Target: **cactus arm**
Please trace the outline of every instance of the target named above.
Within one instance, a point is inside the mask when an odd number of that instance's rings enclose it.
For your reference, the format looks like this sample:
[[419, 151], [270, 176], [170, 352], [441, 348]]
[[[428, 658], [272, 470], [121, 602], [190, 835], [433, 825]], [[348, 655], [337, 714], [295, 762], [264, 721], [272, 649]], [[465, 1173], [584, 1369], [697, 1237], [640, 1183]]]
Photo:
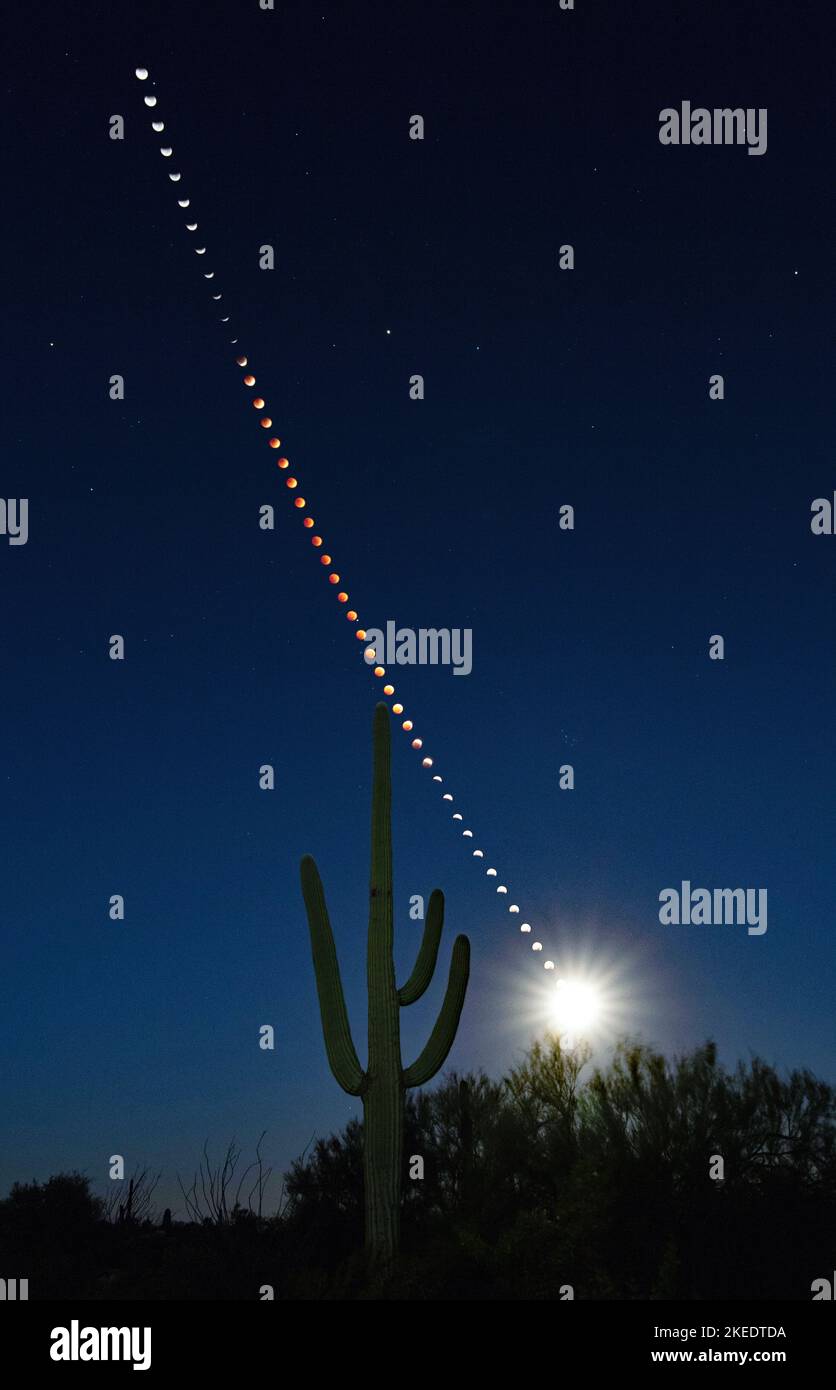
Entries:
[[413, 1003], [423, 995], [430, 983], [434, 972], [443, 928], [444, 910], [444, 898], [441, 890], [434, 890], [430, 897], [425, 925], [421, 944], [414, 968], [408, 980], [398, 991], [398, 999], [401, 1006], [407, 1006]]
[[308, 918], [323, 1031], [329, 1064], [338, 1084], [349, 1094], [362, 1095], [366, 1081], [352, 1040], [333, 936], [328, 916], [324, 893], [318, 869], [312, 857], [304, 856], [301, 865], [302, 890]]
[[450, 971], [444, 1001], [429, 1039], [420, 1055], [403, 1073], [403, 1086], [408, 1087], [421, 1086], [431, 1079], [440, 1069], [452, 1047], [464, 1001], [469, 975], [470, 948], [468, 938], [460, 934], [454, 943]]

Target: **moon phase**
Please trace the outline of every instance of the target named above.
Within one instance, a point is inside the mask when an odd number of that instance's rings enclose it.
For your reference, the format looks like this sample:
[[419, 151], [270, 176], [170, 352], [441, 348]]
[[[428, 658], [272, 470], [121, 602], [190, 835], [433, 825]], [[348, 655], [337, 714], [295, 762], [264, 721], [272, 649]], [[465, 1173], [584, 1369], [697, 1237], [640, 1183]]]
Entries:
[[[413, 736], [413, 720], [404, 718], [401, 728], [410, 735], [412, 749], [418, 751], [423, 749], [423, 739]], [[173, 146], [159, 146], [159, 154], [166, 159], [173, 157]], [[263, 430], [270, 430], [274, 424], [270, 416], [264, 415], [259, 422]], [[296, 494], [293, 499], [295, 507], [301, 511], [308, 507], [305, 499]], [[157, 135], [166, 128], [162, 120], [154, 119], [150, 124]], [[434, 758], [422, 755], [421, 766], [426, 769], [433, 769]], [[157, 106], [157, 97], [152, 94], [143, 98], [145, 105], [150, 108]], [[144, 81], [148, 78], [148, 70], [138, 67], [135, 71], [137, 79]], [[286, 479], [286, 486], [294, 492], [298, 486], [298, 479], [291, 477]], [[270, 449], [279, 449], [281, 441], [275, 435], [268, 440]], [[339, 603], [349, 603], [349, 594], [342, 589], [337, 595]], [[330, 585], [339, 586], [340, 576], [333, 572], [328, 575]], [[265, 401], [258, 396], [251, 402], [258, 411], [264, 408]], [[178, 183], [182, 179], [180, 171], [167, 174], [171, 182]], [[387, 683], [383, 693], [390, 698], [395, 695], [395, 687]], [[385, 667], [374, 666], [374, 675], [381, 678], [386, 676]], [[496, 894], [507, 895], [510, 890], [503, 884], [497, 884]], [[198, 222], [185, 223], [186, 230], [190, 233], [197, 232]], [[278, 467], [285, 470], [289, 467], [288, 459], [282, 457], [277, 460]], [[392, 705], [393, 713], [403, 715], [403, 705], [398, 702]], [[177, 199], [179, 208], [187, 209], [190, 205], [190, 199]], [[323, 545], [322, 537], [314, 535], [311, 540], [315, 548]], [[319, 555], [323, 564], [330, 567], [332, 562], [329, 554]], [[492, 867], [486, 870], [486, 876], [496, 879], [499, 871]], [[346, 614], [350, 621], [358, 623], [358, 615], [353, 609]], [[244, 378], [245, 386], [255, 385], [255, 377], [249, 374]], [[462, 829], [461, 836], [472, 840], [474, 832], [469, 829]], [[482, 849], [474, 849], [471, 855], [481, 860], [485, 857]], [[441, 800], [451, 804], [455, 797], [445, 791]], [[204, 256], [207, 250], [205, 246], [193, 248], [197, 256]], [[519, 915], [520, 907], [512, 902], [507, 911]], [[316, 523], [307, 515], [302, 522], [311, 529]], [[532, 932], [531, 924], [523, 923], [519, 929], [524, 933]], [[375, 656], [370, 648], [366, 655], [369, 665], [373, 664]], [[460, 824], [464, 818], [458, 810], [451, 818]], [[247, 364], [247, 356], [239, 356], [236, 360], [241, 367]], [[544, 948], [539, 941], [534, 941], [532, 949], [539, 952]], [[365, 640], [365, 632], [359, 628], [355, 634], [360, 640]], [[215, 272], [204, 272], [203, 278], [213, 280]], [[431, 780], [441, 783], [443, 779], [436, 772]], [[219, 321], [223, 324], [229, 323], [229, 316], [223, 316]], [[221, 300], [222, 294], [212, 294], [213, 301]], [[552, 969], [554, 963], [548, 960], [546, 967]], [[233, 338], [230, 343], [237, 344], [238, 338]]]

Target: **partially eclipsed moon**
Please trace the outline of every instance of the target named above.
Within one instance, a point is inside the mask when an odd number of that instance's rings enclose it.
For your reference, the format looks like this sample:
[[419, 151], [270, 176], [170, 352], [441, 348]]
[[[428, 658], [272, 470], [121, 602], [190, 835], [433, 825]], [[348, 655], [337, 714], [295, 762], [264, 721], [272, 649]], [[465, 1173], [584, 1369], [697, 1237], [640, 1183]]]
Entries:
[[135, 70], [135, 75], [138, 79], [143, 81], [147, 79], [148, 75], [148, 70], [145, 68], [137, 67]]

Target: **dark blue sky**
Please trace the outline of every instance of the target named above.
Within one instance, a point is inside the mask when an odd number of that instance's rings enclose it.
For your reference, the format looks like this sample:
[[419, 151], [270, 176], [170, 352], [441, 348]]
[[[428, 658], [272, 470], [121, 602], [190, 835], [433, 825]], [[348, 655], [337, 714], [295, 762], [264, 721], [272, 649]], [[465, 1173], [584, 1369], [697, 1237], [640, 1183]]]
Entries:
[[[560, 966], [583, 959], [619, 998], [618, 1027], [672, 1050], [715, 1037], [727, 1062], [754, 1052], [834, 1078], [834, 538], [810, 535], [810, 501], [833, 493], [833, 87], [825, 38], [828, 7], [714, 3], [558, 4], [284, 4], [228, 3], [173, 6], [69, 5], [38, 23], [19, 13], [6, 77], [7, 203], [2, 232], [7, 284], [3, 496], [30, 498], [29, 543], [0, 549], [5, 639], [2, 645], [4, 905], [0, 1185], [78, 1166], [103, 1185], [111, 1152], [164, 1169], [167, 1199], [209, 1135], [213, 1148], [269, 1130], [266, 1151], [279, 1166], [357, 1110], [327, 1070], [297, 871], [302, 853], [314, 853], [326, 884], [357, 1042], [363, 1056], [371, 715], [377, 690], [282, 487], [197, 261], [132, 70], [147, 65], [210, 258], [263, 395], [355, 605], [367, 623], [473, 628], [473, 674], [405, 668], [395, 683], [459, 806]], [[472, 983], [450, 1065], [502, 1073], [537, 1033], [536, 1004], [552, 983], [477, 868], [403, 734], [394, 756], [398, 962], [408, 969], [419, 940], [408, 897], [444, 887], [449, 928], [431, 996], [404, 1016], [405, 1061], [422, 1045], [437, 1008], [456, 931], [472, 936]], [[758, 939], [739, 926], [662, 928], [657, 894], [687, 877], [696, 885], [767, 887], [770, 929]], [[657, 113], [681, 103], [768, 108], [768, 151], [661, 147]], [[258, 530], [258, 506], [277, 504], [276, 531]], [[110, 894], [125, 894], [127, 921], [108, 921]], [[109, 634], [125, 634], [127, 660], [108, 660]], [[558, 272], [557, 247], [575, 245], [576, 270]], [[577, 789], [558, 791], [557, 768], [574, 763]], [[276, 271], [258, 271], [258, 247], [276, 246]], [[708, 377], [725, 374], [726, 400], [708, 401]], [[726, 637], [726, 661], [708, 661], [710, 634]], [[257, 789], [263, 762], [277, 768], [275, 792]], [[556, 527], [563, 502], [576, 508], [574, 534]], [[107, 399], [111, 374], [125, 375], [125, 402]], [[126, 140], [107, 139], [110, 115], [126, 117]], [[409, 401], [409, 376], [425, 375], [426, 400]], [[276, 1027], [275, 1052], [258, 1050], [261, 1024]], [[426, 119], [425, 141], [407, 139], [414, 112]]]

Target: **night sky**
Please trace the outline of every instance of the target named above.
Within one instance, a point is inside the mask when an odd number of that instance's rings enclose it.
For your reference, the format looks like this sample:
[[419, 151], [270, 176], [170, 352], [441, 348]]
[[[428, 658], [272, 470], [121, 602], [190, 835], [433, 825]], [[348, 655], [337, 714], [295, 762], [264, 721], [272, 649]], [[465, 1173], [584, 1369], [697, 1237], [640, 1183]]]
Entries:
[[[277, 1168], [361, 1109], [330, 1077], [322, 1037], [297, 865], [312, 852], [324, 877], [358, 1050], [363, 1059], [372, 715], [379, 691], [286, 493], [233, 357], [243, 350], [363, 624], [473, 629], [473, 672], [402, 667], [394, 683], [457, 803], [450, 809], [398, 729], [393, 756], [397, 963], [403, 979], [421, 939], [409, 895], [445, 889], [448, 918], [437, 977], [425, 1001], [403, 1017], [405, 1063], [422, 1047], [442, 996], [453, 935], [472, 937], [472, 981], [449, 1066], [501, 1075], [546, 1026], [546, 958], [605, 982], [610, 1016], [596, 1043], [600, 1060], [617, 1034], [638, 1035], [671, 1053], [714, 1037], [727, 1064], [754, 1053], [834, 1079], [834, 537], [810, 534], [811, 501], [833, 495], [833, 89], [826, 6], [683, 0], [475, 3], [191, 3], [126, 7], [100, 1], [11, 14], [5, 85], [3, 497], [29, 498], [29, 542], [0, 546], [3, 605], [3, 950], [0, 986], [0, 1187], [78, 1167], [103, 1191], [111, 1153], [164, 1171], [159, 1196], [177, 1206], [176, 1179], [235, 1134], [248, 1152], [262, 1130]], [[768, 888], [769, 931], [755, 938], [741, 925], [662, 927], [657, 895], [685, 878], [699, 886]], [[768, 108], [768, 150], [660, 146], [659, 110], [681, 104]], [[545, 945], [539, 959], [469, 852], [479, 842]], [[208, 255], [199, 262], [167, 170], [178, 166]], [[212, 263], [241, 343], [233, 349], [201, 273]], [[162, 160], [151, 116], [164, 118], [176, 160]], [[477, 837], [468, 843], [449, 819], [457, 806]], [[258, 789], [261, 764], [276, 766], [276, 790]], [[708, 660], [709, 636], [725, 636], [725, 661]], [[126, 660], [108, 659], [112, 633], [125, 635]], [[711, 374], [725, 375], [725, 400], [708, 400]], [[275, 531], [257, 527], [264, 503], [277, 506]], [[558, 269], [558, 247], [575, 246], [575, 270]], [[558, 767], [575, 766], [575, 790], [559, 790]], [[125, 922], [107, 917], [114, 893], [126, 897]], [[263, 243], [275, 246], [275, 271], [257, 267]], [[575, 531], [558, 529], [562, 504], [575, 507]], [[257, 1046], [264, 1023], [277, 1031], [273, 1053]], [[412, 374], [425, 376], [425, 400], [409, 400]], [[125, 117], [125, 140], [108, 138], [111, 115]], [[114, 373], [125, 376], [125, 400], [107, 396]], [[412, 114], [424, 116], [425, 140], [408, 138]]]

